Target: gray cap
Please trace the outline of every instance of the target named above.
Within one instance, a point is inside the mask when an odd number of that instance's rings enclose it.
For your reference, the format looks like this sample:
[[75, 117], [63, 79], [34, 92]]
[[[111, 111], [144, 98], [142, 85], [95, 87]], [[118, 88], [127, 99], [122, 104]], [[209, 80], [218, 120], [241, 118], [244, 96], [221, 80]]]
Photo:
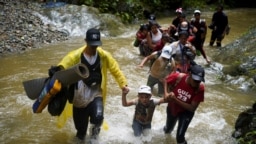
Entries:
[[196, 64], [196, 65], [191, 66], [190, 70], [191, 70], [192, 79], [197, 81], [201, 81], [205, 82], [204, 75], [205, 77], [205, 73], [204, 68], [203, 68], [199, 65]]

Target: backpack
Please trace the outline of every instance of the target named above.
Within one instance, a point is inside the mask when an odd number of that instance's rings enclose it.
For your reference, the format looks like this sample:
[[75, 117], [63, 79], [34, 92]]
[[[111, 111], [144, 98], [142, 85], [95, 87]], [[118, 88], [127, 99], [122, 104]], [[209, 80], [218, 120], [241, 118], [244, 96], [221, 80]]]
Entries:
[[[195, 54], [188, 48], [184, 47], [182, 51], [181, 50], [182, 55], [186, 55], [190, 61], [190, 62], [195, 63], [194, 60], [196, 56], [196, 54]], [[179, 44], [178, 40], [175, 45], [176, 48], [178, 48]], [[172, 57], [175, 58], [176, 54], [173, 54]], [[191, 45], [193, 44], [191, 43], [190, 43]]]

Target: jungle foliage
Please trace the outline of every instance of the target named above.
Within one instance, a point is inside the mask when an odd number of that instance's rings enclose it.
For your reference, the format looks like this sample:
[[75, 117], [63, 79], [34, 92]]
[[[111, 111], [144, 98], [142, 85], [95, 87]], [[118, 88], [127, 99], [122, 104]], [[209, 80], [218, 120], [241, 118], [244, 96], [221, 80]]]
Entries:
[[80, 0], [78, 4], [84, 4], [90, 6], [96, 7], [103, 13], [112, 13], [121, 18], [123, 22], [125, 22], [132, 23], [134, 20], [139, 19], [145, 17], [145, 13], [142, 12], [145, 11], [152, 13], [160, 12], [164, 10], [171, 10], [175, 9], [179, 7], [183, 7], [184, 8], [190, 6], [196, 6], [201, 5], [201, 6], [205, 5], [205, 0], [196, 0], [192, 1], [188, 0], [173, 0], [169, 1], [163, 0]]
[[132, 23], [138, 19], [145, 18], [145, 13], [142, 13], [145, 11], [156, 14], [157, 13], [159, 13], [167, 11], [174, 12], [176, 8], [182, 7], [183, 9], [192, 8], [198, 8], [202, 9], [207, 8], [213, 9], [217, 6], [215, 5], [221, 4], [226, 7], [232, 8], [241, 7], [246, 7], [255, 8], [256, 6], [254, 0], [39, 0], [44, 2], [51, 1], [62, 1], [71, 4], [81, 5], [85, 5], [95, 7], [99, 9], [101, 13], [110, 13], [115, 15], [121, 18], [122, 22], [127, 23]]
[[[240, 0], [168, 0], [170, 1], [164, 0], [70, 0], [73, 4], [74, 2], [77, 4], [82, 5], [82, 4], [95, 7], [99, 9], [101, 13], [110, 13], [114, 14], [122, 19], [123, 22], [127, 23], [131, 23], [135, 21], [137, 19], [145, 18], [145, 13], [143, 14], [144, 11], [147, 11], [151, 13], [155, 13], [159, 12], [168, 11], [174, 12], [175, 8], [181, 7], [185, 9], [188, 8], [199, 8], [214, 7], [218, 4], [221, 4], [227, 7], [237, 7], [241, 6], [240, 2], [244, 3], [244, 1]], [[249, 3], [253, 3], [253, 0], [246, 0], [248, 5], [246, 6], [256, 6]]]

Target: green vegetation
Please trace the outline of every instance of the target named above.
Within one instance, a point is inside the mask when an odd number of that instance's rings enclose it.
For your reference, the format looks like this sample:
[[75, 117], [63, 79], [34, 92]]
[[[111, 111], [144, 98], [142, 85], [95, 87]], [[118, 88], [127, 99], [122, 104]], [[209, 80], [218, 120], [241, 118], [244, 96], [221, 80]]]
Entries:
[[213, 9], [217, 6], [215, 5], [221, 4], [225, 6], [226, 7], [234, 7], [232, 8], [239, 7], [256, 7], [254, 0], [248, 0], [245, 2], [242, 0], [39, 0], [42, 1], [63, 1], [71, 4], [84, 5], [91, 6], [97, 8], [102, 13], [108, 13], [113, 14], [117, 16], [121, 19], [123, 23], [132, 23], [138, 19], [142, 19], [146, 17], [144, 16], [142, 11], [147, 10], [152, 13], [161, 13], [165, 11], [174, 11], [176, 8], [181, 7], [185, 9], [194, 8], [198, 8], [202, 9], [207, 8]]
[[192, 0], [194, 1], [188, 0], [173, 0], [169, 1], [163, 0], [93, 0], [80, 0], [79, 2], [80, 6], [82, 4], [95, 7], [99, 9], [101, 13], [111, 13], [121, 18], [122, 22], [127, 23], [131, 23], [136, 19], [140, 19], [144, 18], [143, 11], [146, 10], [153, 13], [160, 13], [167, 10], [174, 10], [179, 7], [188, 8], [192, 7], [195, 8], [204, 8], [207, 4], [205, 0]]

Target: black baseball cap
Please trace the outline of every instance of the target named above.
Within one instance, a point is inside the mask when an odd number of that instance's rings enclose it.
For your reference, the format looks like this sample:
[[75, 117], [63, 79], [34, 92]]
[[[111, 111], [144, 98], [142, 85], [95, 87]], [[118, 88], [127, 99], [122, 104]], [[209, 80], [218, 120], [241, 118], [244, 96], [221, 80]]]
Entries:
[[179, 37], [182, 37], [180, 36], [185, 35], [187, 38], [189, 36], [188, 32], [186, 30], [182, 30], [178, 32]]
[[90, 29], [88, 29], [86, 33], [86, 37], [85, 41], [87, 42], [87, 45], [94, 46], [98, 46], [102, 45], [101, 39], [100, 32], [98, 29], [92, 28]]
[[150, 14], [149, 18], [147, 19], [150, 20], [156, 20], [156, 16], [154, 14]]
[[190, 69], [191, 71], [192, 79], [197, 81], [201, 81], [205, 82], [204, 75], [205, 77], [205, 73], [204, 68], [203, 68], [199, 65], [193, 65], [193, 67], [192, 65]]

